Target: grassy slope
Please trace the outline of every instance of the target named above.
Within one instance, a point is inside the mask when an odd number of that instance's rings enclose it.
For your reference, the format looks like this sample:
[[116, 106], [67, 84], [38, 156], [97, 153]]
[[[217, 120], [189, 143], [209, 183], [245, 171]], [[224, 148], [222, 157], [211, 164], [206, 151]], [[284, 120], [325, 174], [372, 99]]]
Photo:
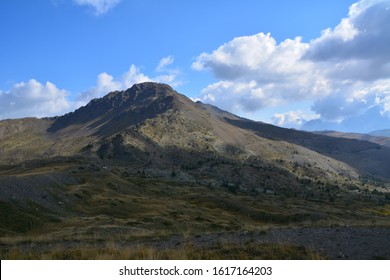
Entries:
[[53, 143], [47, 136], [46, 130], [50, 125], [52, 121], [30, 118], [24, 119], [0, 121], [0, 163], [19, 163], [27, 159], [46, 157], [52, 156], [49, 153], [50, 147]]
[[[141, 254], [164, 257], [162, 251], [146, 245], [148, 240], [164, 240], [176, 235], [184, 237], [213, 232], [246, 231], [263, 230], [271, 227], [298, 226], [363, 225], [390, 226], [388, 196], [371, 191], [358, 193], [324, 185], [309, 185], [306, 191], [293, 196], [277, 195], [273, 193], [245, 192], [231, 189], [227, 186], [209, 186], [196, 183], [180, 182], [173, 177], [155, 178], [145, 168], [138, 171], [137, 167], [111, 166], [90, 162], [75, 161], [69, 162], [40, 164], [40, 168], [30, 167], [17, 167], [2, 171], [2, 180], [10, 176], [16, 176], [24, 179], [14, 186], [12, 196], [4, 197], [0, 206], [11, 216], [3, 215], [0, 221], [2, 230], [0, 239], [2, 258], [85, 258], [90, 253], [97, 254], [91, 258], [120, 258], [123, 254], [118, 254], [118, 243], [125, 242], [135, 245], [141, 244], [138, 253], [127, 252], [129, 258], [137, 258]], [[183, 258], [206, 258], [220, 254], [228, 258], [237, 249], [235, 244], [225, 244], [227, 249], [224, 253], [210, 247], [210, 256], [187, 244], [183, 244], [179, 249], [167, 248], [164, 254], [183, 254]], [[314, 258], [315, 255], [303, 248], [274, 245], [275, 255], [281, 258]], [[257, 250], [255, 244], [247, 244], [249, 252], [243, 254], [242, 259]], [[251, 257], [270, 258], [268, 254], [262, 255], [260, 251]], [[28, 188], [22, 184], [25, 178], [30, 179]], [[291, 254], [282, 257], [286, 250]], [[31, 183], [38, 180], [40, 184]]]

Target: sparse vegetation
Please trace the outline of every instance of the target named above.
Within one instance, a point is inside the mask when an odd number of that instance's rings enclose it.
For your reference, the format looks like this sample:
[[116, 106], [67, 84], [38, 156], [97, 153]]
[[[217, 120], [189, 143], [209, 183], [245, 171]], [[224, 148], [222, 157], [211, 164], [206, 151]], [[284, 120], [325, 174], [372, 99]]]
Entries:
[[302, 246], [275, 244], [265, 244], [250, 242], [243, 244], [220, 242], [208, 247], [197, 247], [192, 244], [186, 244], [171, 248], [158, 249], [154, 247], [142, 245], [131, 247], [124, 247], [110, 241], [103, 245], [74, 248], [59, 248], [41, 253], [31, 251], [25, 252], [18, 249], [3, 250], [1, 253], [1, 259], [20, 259], [67, 260], [119, 260], [123, 259], [138, 260], [186, 260], [219, 259], [237, 260], [246, 259], [273, 259], [277, 260], [292, 259], [300, 260], [307, 259], [324, 259], [324, 257], [313, 251], [309, 250]]
[[[1, 219], [0, 246], [4, 258], [109, 258], [138, 258], [139, 254], [146, 258], [152, 257], [165, 258], [169, 255], [184, 258], [219, 258], [232, 258], [236, 257], [249, 258], [255, 244], [248, 245], [247, 250], [238, 255], [237, 250], [243, 245], [233, 242], [226, 245], [230, 250], [219, 251], [210, 244], [207, 249], [200, 249], [185, 243], [177, 248], [160, 249], [144, 245], [147, 240], [168, 240], [177, 235], [192, 237], [199, 234], [225, 232], [256, 232], [268, 227], [300, 227], [304, 226], [319, 227], [334, 225], [367, 226], [390, 226], [388, 211], [389, 204], [385, 194], [378, 192], [357, 192], [349, 187], [341, 188], [337, 185], [313, 181], [298, 181], [296, 187], [273, 184], [272, 191], [243, 188], [238, 185], [224, 181], [210, 189], [208, 185], [178, 180], [182, 171], [177, 170], [174, 178], [169, 171], [163, 178], [159, 172], [152, 176], [151, 172], [123, 166], [98, 167], [98, 163], [85, 162], [80, 169], [80, 160], [63, 162], [60, 169], [58, 162], [39, 165], [38, 169], [28, 168], [4, 169], [2, 180], [10, 173], [23, 177], [29, 177], [30, 192], [23, 186], [13, 187], [12, 201], [0, 203], [3, 215]], [[274, 258], [317, 258], [320, 256], [310, 250], [294, 247], [287, 249], [280, 244], [262, 248], [275, 248]], [[122, 252], [118, 249], [120, 242], [131, 242], [132, 246]], [[55, 178], [62, 178], [62, 184], [52, 180], [49, 170], [54, 170]], [[272, 258], [272, 256], [258, 252], [252, 258]], [[46, 182], [39, 176], [37, 170], [44, 171]], [[45, 184], [37, 185], [32, 183], [36, 179]], [[133, 248], [137, 243], [141, 244], [138, 251]], [[107, 243], [113, 246], [111, 251], [107, 249]], [[378, 203], [382, 197], [385, 204]], [[66, 179], [69, 175], [73, 180]]]

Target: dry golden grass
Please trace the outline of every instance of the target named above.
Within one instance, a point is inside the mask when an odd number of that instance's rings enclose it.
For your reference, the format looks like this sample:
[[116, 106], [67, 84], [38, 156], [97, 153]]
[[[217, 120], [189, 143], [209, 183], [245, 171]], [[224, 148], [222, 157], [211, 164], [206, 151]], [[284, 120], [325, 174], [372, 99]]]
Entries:
[[324, 259], [324, 256], [322, 256], [312, 250], [299, 246], [269, 243], [265, 244], [250, 242], [243, 244], [239, 244], [228, 242], [219, 242], [214, 245], [206, 247], [198, 247], [190, 243], [185, 244], [174, 248], [167, 248], [159, 249], [151, 246], [141, 245], [130, 247], [121, 247], [116, 243], [111, 241], [102, 246], [83, 246], [76, 248], [58, 248], [40, 253], [36, 251], [32, 250], [23, 251], [19, 249], [11, 249], [1, 252], [1, 259], [16, 259], [54, 260], [58, 259], [65, 260], [122, 260], [126, 259], [141, 260], [190, 260], [213, 259], [245, 260], [256, 259], [273, 259], [277, 260], [290, 259]]

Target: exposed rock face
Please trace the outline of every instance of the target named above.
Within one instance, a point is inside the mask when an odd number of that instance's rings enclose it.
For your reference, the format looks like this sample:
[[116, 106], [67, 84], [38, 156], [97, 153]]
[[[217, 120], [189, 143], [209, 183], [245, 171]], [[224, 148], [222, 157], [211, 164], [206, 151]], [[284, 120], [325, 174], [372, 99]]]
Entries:
[[[174, 95], [176, 94], [170, 86], [163, 84], [145, 83], [134, 85], [134, 86], [124, 91], [117, 91], [109, 93], [105, 97], [91, 100], [87, 105], [82, 107], [71, 113], [65, 115], [56, 119], [52, 126], [47, 130], [50, 132], [56, 132], [71, 125], [87, 125], [91, 128], [95, 128], [100, 127], [100, 132], [105, 133], [104, 128], [113, 134], [130, 125], [134, 125], [139, 123], [146, 119], [155, 117], [156, 115], [165, 111], [173, 107]], [[112, 130], [111, 127], [116, 127], [116, 131]]]

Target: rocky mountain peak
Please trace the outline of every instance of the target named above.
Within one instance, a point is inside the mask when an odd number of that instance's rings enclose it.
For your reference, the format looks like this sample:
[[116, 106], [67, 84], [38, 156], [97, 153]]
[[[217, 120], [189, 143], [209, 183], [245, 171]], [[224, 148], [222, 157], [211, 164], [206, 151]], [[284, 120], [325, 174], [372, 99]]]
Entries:
[[142, 106], [154, 101], [165, 98], [169, 96], [174, 96], [175, 92], [169, 85], [156, 83], [152, 82], [146, 82], [144, 83], [136, 84], [126, 90], [120, 91], [114, 91], [109, 93], [105, 96], [101, 98], [94, 99], [85, 106], [88, 107], [104, 106], [106, 110], [109, 110], [111, 106], [111, 108], [116, 108], [126, 106]]
[[48, 132], [55, 132], [73, 124], [89, 124], [93, 123], [95, 127], [102, 124], [106, 124], [115, 119], [117, 124], [120, 117], [120, 122], [123, 126], [136, 124], [144, 120], [174, 107], [174, 103], [176, 99], [180, 98], [178, 93], [172, 89], [169, 85], [151, 82], [144, 83], [136, 84], [127, 90], [110, 92], [104, 97], [91, 100], [87, 105], [80, 108], [73, 112], [57, 118], [53, 125], [49, 128]]
[[113, 101], [125, 101], [129, 100], [136, 101], [141, 101], [147, 99], [155, 99], [168, 96], [172, 96], [175, 92], [169, 85], [151, 82], [143, 82], [145, 83], [135, 84], [130, 88], [126, 90], [122, 91], [115, 91], [108, 94], [102, 99]]
[[132, 87], [127, 90], [126, 91], [126, 92], [130, 92], [134, 91], [139, 92], [150, 93], [154, 92], [156, 94], [162, 94], [170, 92], [174, 92], [174, 91], [171, 86], [167, 85], [167, 84], [152, 82], [144, 82], [142, 83], [134, 84]]

